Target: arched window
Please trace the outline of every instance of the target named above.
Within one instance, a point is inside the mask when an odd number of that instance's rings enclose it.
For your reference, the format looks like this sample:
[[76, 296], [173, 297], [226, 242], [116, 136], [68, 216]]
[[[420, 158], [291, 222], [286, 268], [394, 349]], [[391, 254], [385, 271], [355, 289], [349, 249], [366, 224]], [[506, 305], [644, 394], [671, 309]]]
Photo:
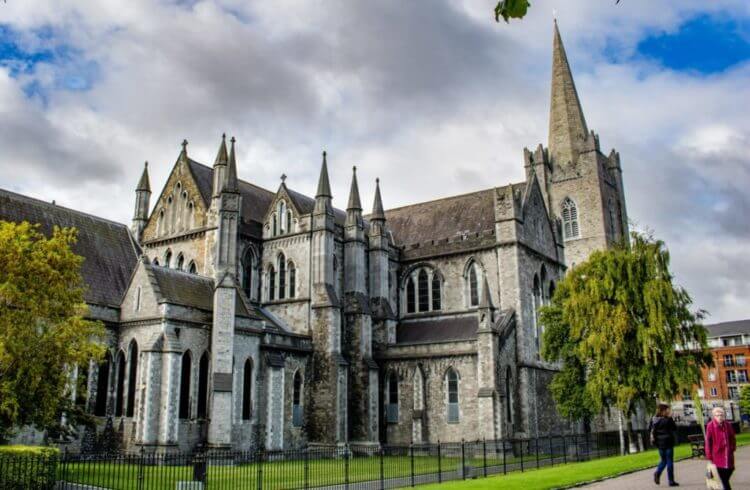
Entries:
[[541, 288], [539, 277], [535, 274], [533, 279], [532, 298], [532, 327], [534, 331], [535, 341], [538, 353], [540, 348], [540, 334], [538, 316], [538, 311], [542, 303]]
[[431, 286], [432, 310], [441, 310], [441, 280], [440, 276], [437, 272], [433, 272]]
[[252, 291], [253, 285], [252, 286], [254, 263], [254, 255], [252, 249], [248, 249], [245, 253], [242, 262], [242, 286], [245, 294], [248, 299], [253, 299]]
[[419, 310], [420, 312], [429, 310], [429, 301], [428, 278], [426, 270], [422, 269], [418, 275], [418, 298]]
[[414, 376], [413, 395], [413, 404], [415, 410], [422, 410], [424, 407], [424, 377], [422, 371], [419, 366], [415, 368]]
[[554, 281], [550, 281], [549, 287], [549, 291], [548, 295], [550, 302], [554, 296], [554, 294], [556, 286]]
[[302, 395], [302, 385], [303, 379], [300, 371], [298, 369], [295, 373], [293, 380], [293, 388], [292, 411], [293, 418], [292, 422], [294, 427], [301, 427], [303, 424]]
[[136, 341], [132, 340], [130, 345], [129, 360], [130, 364], [129, 368], [128, 385], [127, 407], [126, 412], [126, 417], [131, 417], [134, 415], [135, 401], [136, 388], [138, 368], [138, 347]]
[[476, 264], [471, 264], [469, 271], [469, 284], [470, 306], [479, 306], [479, 290], [477, 268]]
[[296, 294], [296, 269], [294, 263], [290, 261], [288, 264], [289, 284], [289, 298], [295, 298]]
[[188, 272], [192, 274], [197, 274], [197, 267], [194, 261], [191, 261], [188, 267]]
[[167, 249], [164, 256], [164, 267], [169, 267], [171, 266], [172, 254], [171, 250]]
[[269, 301], [273, 301], [275, 298], [275, 282], [276, 278], [274, 266], [270, 266], [267, 274], [269, 283], [268, 290], [268, 297]]
[[609, 223], [610, 227], [610, 235], [612, 240], [616, 239], [617, 222], [616, 218], [615, 205], [613, 199], [610, 198], [608, 202]]
[[191, 353], [188, 349], [182, 356], [180, 385], [179, 402], [179, 419], [188, 419], [190, 416], [190, 396], [191, 374], [192, 364]]
[[415, 313], [415, 286], [413, 278], [410, 277], [407, 281], [406, 286], [407, 308], [407, 313]]
[[505, 389], [505, 399], [506, 419], [508, 422], [512, 422], [512, 372], [510, 367], [508, 366], [506, 370]]
[[141, 297], [142, 289], [140, 285], [136, 288], [134, 306], [134, 311], [136, 312], [140, 311], [141, 305]]
[[279, 254], [277, 261], [278, 265], [279, 272], [278, 274], [279, 278], [278, 283], [279, 284], [278, 297], [280, 299], [284, 299], [286, 296], [286, 260], [283, 254]]
[[579, 227], [577, 207], [575, 203], [567, 196], [563, 201], [561, 207], [562, 213], [563, 229], [564, 239], [570, 239], [579, 237]]
[[191, 202], [187, 204], [187, 226], [191, 229], [194, 225], [194, 204], [195, 203]]
[[207, 418], [208, 385], [209, 369], [209, 362], [208, 353], [205, 351], [200, 360], [199, 367], [198, 392], [198, 399], [197, 414], [198, 418], [204, 419]]
[[176, 269], [182, 271], [184, 267], [184, 257], [181, 252], [178, 256], [176, 265]]
[[547, 282], [547, 274], [546, 267], [544, 264], [541, 266], [540, 277], [540, 287], [541, 305], [545, 305], [549, 303], [549, 298], [547, 294], [549, 290], [545, 290], [545, 286], [544, 286]]
[[449, 368], [446, 375], [447, 385], [447, 413], [448, 423], [459, 423], [459, 380], [457, 372], [453, 368]]
[[244, 364], [243, 377], [242, 407], [242, 420], [250, 420], [252, 415], [252, 386], [253, 366], [252, 359], [248, 358]]
[[125, 391], [124, 391], [126, 371], [126, 362], [124, 353], [122, 350], [118, 353], [117, 366], [117, 385], [115, 405], [115, 416], [119, 417], [123, 415], [124, 407], [124, 399]]
[[164, 209], [160, 209], [157, 221], [157, 235], [161, 235], [163, 233], [164, 229]]
[[111, 357], [109, 353], [107, 353], [103, 362], [98, 365], [98, 370], [96, 398], [94, 408], [94, 415], [99, 416], [106, 416], [107, 401], [109, 386], [109, 377], [111, 362]]
[[158, 258], [154, 258], [153, 263], [154, 266], [158, 266], [160, 265], [159, 262]]
[[288, 228], [288, 223], [286, 220], [286, 203], [283, 201], [279, 201], [277, 208], [277, 213], [279, 221], [279, 231], [281, 234], [285, 233]]
[[277, 215], [274, 213], [272, 217], [272, 236], [274, 236], [278, 235], [278, 224]]
[[387, 423], [396, 424], [398, 423], [399, 416], [398, 397], [398, 377], [396, 372], [392, 371], [388, 378], [388, 394], [386, 410]]
[[293, 228], [292, 214], [290, 210], [287, 210], [286, 215], [286, 230], [288, 233], [294, 231]]

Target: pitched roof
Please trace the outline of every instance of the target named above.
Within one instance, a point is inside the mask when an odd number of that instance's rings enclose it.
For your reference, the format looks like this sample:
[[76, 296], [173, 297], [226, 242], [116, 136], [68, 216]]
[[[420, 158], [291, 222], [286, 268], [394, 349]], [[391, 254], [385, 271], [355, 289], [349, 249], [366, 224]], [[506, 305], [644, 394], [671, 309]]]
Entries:
[[[200, 309], [206, 311], [213, 311], [214, 281], [210, 278], [159, 266], [147, 265], [158, 286], [161, 296], [167, 303]], [[248, 310], [237, 293], [236, 298], [236, 315], [246, 317], [257, 317], [253, 314]]]
[[495, 223], [494, 202], [494, 196], [495, 188], [484, 190], [406, 206], [385, 211], [387, 225], [393, 234], [396, 245], [408, 245], [455, 237], [464, 234], [472, 235], [488, 231], [494, 232]]
[[0, 220], [15, 222], [27, 221], [40, 224], [40, 231], [49, 236], [54, 226], [67, 227], [75, 227], [78, 231], [78, 240], [72, 247], [74, 252], [84, 257], [81, 271], [83, 279], [87, 286], [84, 298], [87, 303], [115, 307], [119, 307], [137, 262], [137, 258], [140, 252], [125, 225], [8, 191], [0, 189]]
[[447, 318], [432, 318], [425, 320], [409, 320], [398, 323], [396, 331], [396, 344], [430, 343], [452, 341], [472, 340], [477, 338], [478, 322], [478, 316], [473, 315]]
[[743, 334], [750, 334], [750, 319], [744, 319], [746, 320], [731, 321], [708, 325], [705, 325], [709, 337], [719, 337]]

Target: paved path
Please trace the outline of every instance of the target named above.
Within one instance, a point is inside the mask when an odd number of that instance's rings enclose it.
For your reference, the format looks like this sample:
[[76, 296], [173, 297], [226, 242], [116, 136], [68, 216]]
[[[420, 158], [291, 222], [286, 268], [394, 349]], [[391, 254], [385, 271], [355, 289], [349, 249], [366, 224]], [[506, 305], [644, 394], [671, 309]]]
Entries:
[[[648, 469], [620, 477], [607, 480], [580, 488], [616, 490], [630, 490], [646, 488], [657, 488], [653, 481], [653, 475], [654, 469]], [[705, 476], [706, 461], [701, 459], [690, 459], [675, 463], [675, 478], [680, 485], [681, 489], [705, 489]], [[731, 479], [732, 488], [737, 490], [744, 489], [750, 489], [750, 446], [745, 446], [738, 449], [735, 455], [735, 460], [737, 467]], [[666, 470], [662, 476], [661, 487], [668, 488]]]

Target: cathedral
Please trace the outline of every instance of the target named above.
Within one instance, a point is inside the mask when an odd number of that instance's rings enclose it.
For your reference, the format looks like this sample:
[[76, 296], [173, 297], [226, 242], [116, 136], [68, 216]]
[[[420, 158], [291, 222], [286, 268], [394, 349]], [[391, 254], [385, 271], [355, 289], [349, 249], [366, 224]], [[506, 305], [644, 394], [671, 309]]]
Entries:
[[74, 226], [80, 231], [75, 251], [85, 257], [82, 269], [90, 317], [105, 323], [108, 350], [104, 360], [76, 369], [86, 379], [87, 393], [78, 397], [102, 425], [110, 417], [121, 431], [126, 450], [142, 447], [161, 452], [188, 451], [200, 446], [246, 450], [262, 447], [270, 450], [345, 444], [398, 444], [540, 436], [570, 429], [557, 413], [547, 387], [557, 367], [539, 357], [544, 327], [538, 320], [538, 308], [549, 301], [565, 270], [586, 259], [591, 251], [608, 247], [628, 237], [628, 224], [619, 154], [601, 152], [598, 135], [588, 129], [557, 25], [554, 27], [549, 143], [523, 152], [526, 181], [388, 210], [386, 182], [376, 182], [374, 203], [363, 210], [355, 167], [345, 207], [335, 207], [328, 172], [342, 170], [323, 154], [315, 197], [303, 195], [287, 186], [284, 177], [275, 192], [243, 180], [235, 154], [235, 140], [222, 138], [212, 166], [192, 160], [186, 140], [162, 189], [153, 195], [147, 166], [135, 188], [135, 208], [131, 227], [0, 189], [0, 220], [37, 222], [47, 231], [54, 226]]

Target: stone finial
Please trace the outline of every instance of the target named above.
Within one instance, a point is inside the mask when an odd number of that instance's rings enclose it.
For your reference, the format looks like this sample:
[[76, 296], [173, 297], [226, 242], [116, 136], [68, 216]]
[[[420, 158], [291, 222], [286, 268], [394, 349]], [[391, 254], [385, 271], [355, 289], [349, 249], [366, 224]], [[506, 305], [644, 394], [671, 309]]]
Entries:
[[282, 173], [282, 175], [280, 177], [282, 184], [285, 184], [286, 178], [287, 180], [287, 175], [284, 173]]
[[187, 161], [187, 149], [188, 143], [187, 139], [184, 139], [181, 144], [182, 148], [179, 158], [184, 161]]
[[354, 210], [361, 211], [362, 209], [356, 173], [356, 166], [353, 166], [352, 170], [353, 172], [348, 203], [347, 210]]
[[318, 184], [316, 195], [316, 198], [323, 197], [331, 198], [332, 196], [330, 188], [330, 184], [328, 175], [327, 164], [327, 155], [326, 151], [323, 151], [322, 156], [322, 164]]
[[144, 164], [144, 168], [136, 189], [136, 191], [142, 191], [151, 192], [150, 185], [148, 170], [148, 164], [147, 160]]
[[237, 192], [238, 190], [237, 165], [235, 151], [235, 144], [236, 140], [233, 136], [230, 141], [231, 145], [229, 154], [227, 171], [223, 191]]
[[386, 217], [384, 212], [381, 194], [379, 184], [379, 178], [376, 178], [376, 188], [372, 214], [370, 218], [372, 220], [378, 220], [385, 221]]
[[225, 134], [222, 134], [222, 140], [215, 160], [214, 167], [221, 165], [226, 165], [228, 161], [228, 156], [226, 142], [226, 138]]

